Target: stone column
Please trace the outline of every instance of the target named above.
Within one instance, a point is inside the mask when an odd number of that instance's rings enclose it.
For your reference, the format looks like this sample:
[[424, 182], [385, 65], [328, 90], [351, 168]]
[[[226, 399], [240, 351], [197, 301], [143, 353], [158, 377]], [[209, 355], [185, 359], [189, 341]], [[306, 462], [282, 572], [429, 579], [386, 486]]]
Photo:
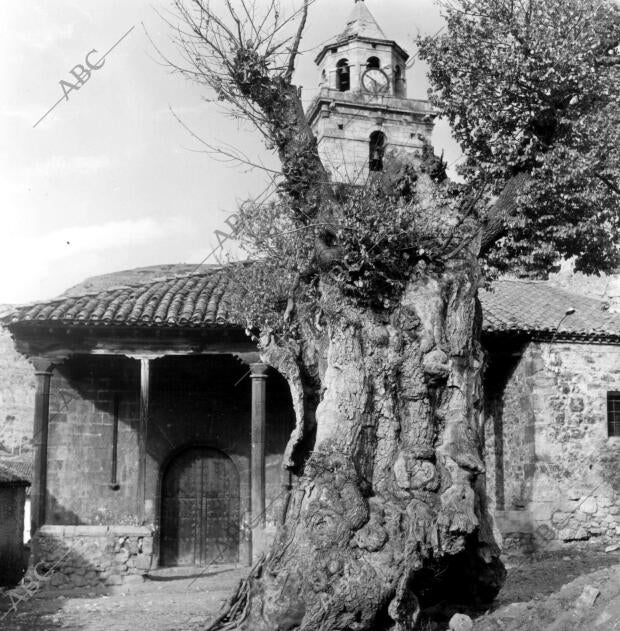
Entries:
[[48, 358], [37, 357], [29, 359], [35, 368], [36, 386], [33, 432], [34, 466], [31, 495], [31, 537], [33, 537], [40, 526], [45, 525], [47, 492], [47, 463], [50, 385], [53, 367], [53, 363]]
[[253, 363], [250, 367], [251, 371], [252, 391], [251, 420], [251, 505], [252, 543], [253, 553], [258, 552], [260, 537], [265, 527], [265, 444], [266, 408], [266, 386], [268, 365], [261, 363]]
[[140, 526], [144, 524], [146, 513], [145, 509], [146, 493], [146, 471], [147, 449], [147, 440], [150, 394], [150, 359], [140, 358], [141, 369], [140, 390], [140, 399], [138, 441], [139, 458], [138, 463], [137, 509]]

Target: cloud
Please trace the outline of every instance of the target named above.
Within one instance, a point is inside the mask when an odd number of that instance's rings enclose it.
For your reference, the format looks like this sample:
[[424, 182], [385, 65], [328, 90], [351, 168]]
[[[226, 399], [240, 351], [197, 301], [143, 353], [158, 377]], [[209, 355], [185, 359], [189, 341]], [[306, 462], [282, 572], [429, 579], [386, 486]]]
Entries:
[[31, 177], [54, 178], [61, 176], [89, 175], [108, 168], [113, 164], [109, 157], [104, 155], [84, 156], [75, 156], [67, 157], [55, 155], [43, 161], [24, 168], [18, 175], [24, 177]]
[[[15, 235], [4, 235], [0, 247], [0, 303], [20, 302], [32, 299], [48, 290], [40, 285], [42, 278], [54, 274], [54, 270], [73, 268], [76, 278], [70, 282], [76, 282], [92, 274], [87, 268], [95, 259], [106, 262], [107, 271], [112, 271], [119, 254], [144, 248], [162, 252], [166, 241], [179, 237], [186, 238], [191, 234], [191, 224], [179, 218], [170, 218], [163, 221], [149, 217], [139, 219], [114, 221], [88, 226], [70, 226], [34, 237]], [[53, 293], [68, 286], [66, 279], [58, 278], [60, 285]]]
[[[14, 43], [18, 46], [22, 46], [32, 50], [43, 51], [60, 44], [71, 40], [76, 35], [76, 22], [62, 21], [50, 18], [49, 11], [41, 7], [34, 11], [36, 5], [30, 4], [22, 6], [16, 4], [3, 8], [3, 21], [5, 25], [0, 31], [5, 35], [10, 35]], [[19, 23], [20, 27], [18, 31], [9, 34], [9, 28], [12, 23]]]
[[141, 218], [143, 219], [114, 221], [98, 225], [66, 227], [32, 239], [24, 239], [25, 243], [19, 244], [17, 248], [27, 247], [29, 252], [36, 252], [38, 257], [51, 262], [85, 253], [93, 253], [131, 246], [138, 246], [160, 239], [167, 238], [184, 230], [185, 226], [181, 220], [171, 219], [162, 222], [151, 218]]

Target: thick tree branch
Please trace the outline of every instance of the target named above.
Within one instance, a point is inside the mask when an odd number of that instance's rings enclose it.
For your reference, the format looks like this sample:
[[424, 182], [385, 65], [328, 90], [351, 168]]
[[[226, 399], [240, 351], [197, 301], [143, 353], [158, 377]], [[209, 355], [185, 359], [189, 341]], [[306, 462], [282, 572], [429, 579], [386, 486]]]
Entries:
[[514, 215], [517, 209], [517, 198], [531, 180], [531, 176], [527, 173], [518, 173], [509, 180], [489, 212], [480, 232], [481, 238], [481, 243], [480, 254], [483, 255], [506, 233], [506, 222], [510, 217]]

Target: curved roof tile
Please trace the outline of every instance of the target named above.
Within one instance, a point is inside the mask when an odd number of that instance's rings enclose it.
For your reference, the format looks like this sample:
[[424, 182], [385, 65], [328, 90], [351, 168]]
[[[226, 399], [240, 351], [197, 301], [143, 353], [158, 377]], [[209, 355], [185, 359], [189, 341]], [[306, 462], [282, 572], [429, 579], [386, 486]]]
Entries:
[[[170, 277], [141, 282], [132, 286], [113, 287], [85, 295], [63, 296], [56, 299], [20, 307], [0, 319], [4, 325], [19, 324], [34, 326], [49, 323], [78, 326], [148, 327], [199, 327], [233, 325], [229, 304], [236, 286], [222, 267], [216, 267], [196, 274]], [[499, 280], [494, 283], [492, 290], [480, 292], [484, 318], [483, 330], [488, 334], [523, 333], [555, 336], [559, 338], [587, 339], [620, 341], [620, 314], [609, 312], [603, 302], [568, 292], [543, 281]], [[566, 311], [575, 309], [568, 317]]]

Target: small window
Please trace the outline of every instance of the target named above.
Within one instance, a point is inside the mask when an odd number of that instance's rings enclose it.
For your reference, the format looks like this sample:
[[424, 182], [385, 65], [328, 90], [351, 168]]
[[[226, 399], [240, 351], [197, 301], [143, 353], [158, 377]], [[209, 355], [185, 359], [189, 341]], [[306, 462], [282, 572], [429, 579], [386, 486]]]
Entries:
[[608, 429], [608, 437], [620, 437], [620, 392], [607, 392], [607, 407]]
[[380, 61], [378, 57], [374, 56], [368, 59], [366, 64], [368, 69], [375, 68], [380, 69]]
[[385, 149], [385, 143], [386, 137], [381, 131], [375, 131], [370, 135], [369, 152], [369, 170], [372, 172], [378, 172], [383, 171], [383, 164]]
[[401, 97], [405, 95], [405, 86], [404, 79], [401, 66], [397, 64], [394, 69], [394, 81], [395, 91], [395, 95]]
[[350, 70], [348, 60], [342, 58], [337, 64], [337, 89], [340, 91], [348, 91], [350, 88]]

